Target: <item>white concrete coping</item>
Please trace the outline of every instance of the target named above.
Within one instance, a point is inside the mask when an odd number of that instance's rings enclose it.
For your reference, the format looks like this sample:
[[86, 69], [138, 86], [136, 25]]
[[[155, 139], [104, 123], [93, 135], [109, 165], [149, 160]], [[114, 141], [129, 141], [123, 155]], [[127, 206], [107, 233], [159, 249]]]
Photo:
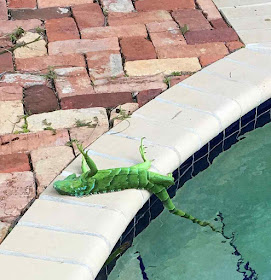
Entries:
[[[270, 0], [215, 0], [217, 5], [236, 29], [242, 40], [248, 44], [246, 48], [238, 51], [211, 65], [168, 90], [135, 112], [128, 122], [124, 121], [102, 136], [89, 147], [89, 154], [100, 169], [112, 168], [132, 165], [142, 161], [138, 149], [141, 137], [146, 136], [147, 155], [149, 159], [154, 159], [151, 170], [165, 174], [174, 171], [188, 158], [230, 125], [251, 110], [271, 97], [271, 31], [266, 24], [257, 23], [257, 34], [251, 31], [253, 24], [256, 24], [254, 16], [256, 6], [260, 19], [265, 16], [265, 11], [270, 11]], [[94, 279], [124, 230], [138, 211], [151, 196], [147, 191], [131, 190], [80, 198], [61, 196], [56, 193], [51, 184], [34, 203], [0, 246], [0, 269], [2, 278], [12, 280], [41, 280], [45, 279], [86, 280]], [[81, 158], [79, 155], [55, 180], [62, 179], [72, 173], [80, 173]], [[247, 29], [242, 28], [247, 24]]]

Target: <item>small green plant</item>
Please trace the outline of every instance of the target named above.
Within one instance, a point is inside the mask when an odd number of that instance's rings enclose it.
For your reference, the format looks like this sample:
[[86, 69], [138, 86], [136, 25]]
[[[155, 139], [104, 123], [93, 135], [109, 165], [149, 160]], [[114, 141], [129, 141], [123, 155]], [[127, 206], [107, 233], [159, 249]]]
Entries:
[[103, 12], [104, 16], [108, 16], [108, 10], [105, 8], [103, 8]]
[[172, 77], [168, 76], [164, 78], [163, 82], [169, 87], [170, 86], [170, 82], [171, 78]]
[[35, 30], [38, 34], [43, 35], [41, 36], [45, 35], [45, 29], [40, 27], [36, 27]]
[[111, 119], [111, 121], [118, 120], [124, 120], [128, 118], [130, 118], [131, 114], [131, 113], [126, 111], [126, 110], [121, 108], [121, 106], [115, 110], [115, 112], [119, 115]]
[[92, 121], [87, 122], [76, 119], [75, 126], [78, 127], [82, 127], [95, 128], [97, 125], [97, 123], [92, 123]]
[[185, 25], [180, 27], [180, 28], [183, 35], [189, 31], [189, 26], [187, 24], [183, 24]]
[[57, 78], [57, 75], [55, 71], [54, 72], [54, 67], [50, 66], [49, 65], [47, 73], [44, 75], [45, 78], [50, 81], [51, 80], [53, 80]]
[[171, 73], [170, 76], [181, 76], [182, 73], [178, 71], [175, 71]]
[[17, 40], [25, 33], [24, 29], [21, 27], [17, 27], [17, 29], [16, 29], [11, 33], [8, 35], [10, 39], [13, 44], [16, 44]]
[[76, 139], [72, 139], [69, 141], [67, 141], [65, 145], [71, 147], [73, 147], [73, 143], [78, 144], [79, 144], [79, 141]]
[[52, 126], [51, 127], [52, 123], [47, 121], [47, 119], [44, 119], [42, 122], [42, 124], [46, 126], [46, 127], [42, 129], [44, 130], [48, 130], [52, 131], [52, 134], [55, 135], [56, 135], [56, 128], [55, 130]]
[[30, 116], [28, 115], [24, 115], [22, 116], [17, 116], [19, 117], [19, 121], [17, 123], [21, 121], [22, 119], [24, 120], [24, 124], [21, 127], [22, 130], [17, 130], [12, 133], [16, 134], [27, 133], [31, 131], [28, 128], [27, 116], [28, 117]]

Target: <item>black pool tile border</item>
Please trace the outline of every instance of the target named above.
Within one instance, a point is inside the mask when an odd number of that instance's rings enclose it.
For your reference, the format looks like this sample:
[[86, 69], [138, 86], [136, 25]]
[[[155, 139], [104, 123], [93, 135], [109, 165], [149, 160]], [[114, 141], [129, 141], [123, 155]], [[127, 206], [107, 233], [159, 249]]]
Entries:
[[[210, 166], [215, 158], [221, 153], [229, 149], [233, 145], [242, 139], [242, 135], [255, 129], [263, 126], [271, 121], [271, 99], [269, 99], [246, 114], [232, 124], [222, 132], [220, 133], [198, 151], [190, 157], [176, 170], [172, 173], [175, 179], [175, 184], [168, 189], [169, 194], [171, 198], [175, 196], [177, 190], [183, 186], [185, 182], [186, 182]], [[125, 242], [129, 242], [132, 244], [134, 238], [144, 230], [151, 222], [154, 219], [162, 212], [164, 208], [161, 202], [157, 199], [155, 195], [152, 195], [142, 208], [138, 212], [134, 218], [130, 223], [115, 246], [113, 251], [121, 246]], [[105, 280], [114, 267], [116, 262], [116, 260], [101, 270], [95, 280]]]

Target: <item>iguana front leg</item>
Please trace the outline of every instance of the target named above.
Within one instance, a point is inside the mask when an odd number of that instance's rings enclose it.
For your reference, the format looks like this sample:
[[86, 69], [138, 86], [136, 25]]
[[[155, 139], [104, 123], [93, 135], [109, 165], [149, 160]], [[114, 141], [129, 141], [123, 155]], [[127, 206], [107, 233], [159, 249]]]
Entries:
[[[80, 144], [79, 146], [77, 143], [77, 147], [78, 149], [81, 153], [83, 157], [82, 158], [82, 163], [81, 167], [82, 173], [89, 171], [89, 176], [91, 177], [95, 175], [98, 171], [98, 169], [96, 165], [92, 159], [88, 156], [87, 152], [84, 152], [83, 146]], [[90, 172], [89, 170], [90, 168]]]
[[141, 143], [139, 147], [139, 151], [144, 162], [139, 164], [137, 164], [131, 167], [132, 168], [144, 169], [148, 170], [151, 166], [151, 161], [146, 159], [146, 155], [145, 148], [147, 148], [143, 145], [143, 141], [145, 137], [142, 137], [141, 139]]

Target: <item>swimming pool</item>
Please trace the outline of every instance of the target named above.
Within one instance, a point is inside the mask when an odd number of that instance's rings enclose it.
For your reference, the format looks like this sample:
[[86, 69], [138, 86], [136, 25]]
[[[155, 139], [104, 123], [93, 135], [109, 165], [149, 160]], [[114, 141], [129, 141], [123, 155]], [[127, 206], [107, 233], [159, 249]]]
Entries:
[[[271, 211], [269, 190], [271, 159], [271, 128], [269, 124], [262, 128], [242, 136], [246, 132], [262, 126], [270, 121], [270, 100], [253, 110], [216, 137], [184, 163], [174, 174], [177, 184], [169, 190], [172, 197], [181, 185], [183, 190], [178, 191], [174, 199], [176, 206], [203, 220], [210, 220], [218, 227], [223, 227], [223, 235], [214, 233], [209, 229], [200, 227], [184, 219], [179, 219], [165, 211], [159, 216], [164, 207], [154, 197], [142, 208], [121, 238], [116, 248], [128, 240], [133, 240], [133, 245], [118, 261], [108, 278], [112, 280], [119, 279], [173, 279], [225, 279], [229, 280], [242, 279], [270, 279], [269, 268], [270, 257], [268, 247], [271, 240], [269, 238], [271, 227], [267, 227]], [[100, 273], [97, 279], [102, 279], [114, 267], [113, 262], [107, 269]], [[227, 150], [239, 140], [243, 140], [218, 157], [210, 168], [206, 169], [220, 152]], [[139, 236], [138, 234], [158, 215], [159, 215]]]

